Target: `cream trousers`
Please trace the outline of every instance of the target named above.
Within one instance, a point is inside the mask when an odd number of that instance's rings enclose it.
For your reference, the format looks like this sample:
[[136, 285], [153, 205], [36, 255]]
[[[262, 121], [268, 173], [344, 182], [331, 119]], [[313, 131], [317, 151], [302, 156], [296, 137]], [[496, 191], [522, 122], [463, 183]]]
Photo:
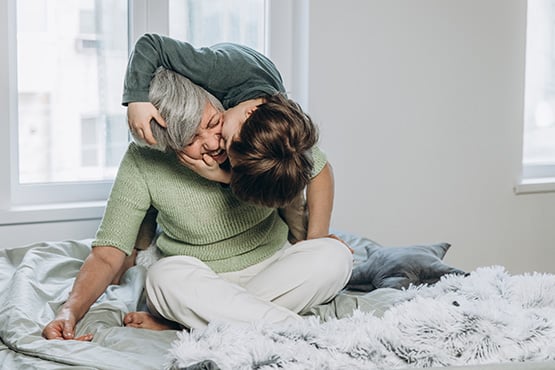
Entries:
[[282, 249], [266, 260], [240, 271], [217, 274], [205, 264], [196, 258], [185, 256], [174, 256], [162, 258], [149, 269], [146, 281], [146, 290], [149, 308], [153, 313], [191, 328], [202, 328], [212, 321], [251, 322], [259, 320], [272, 323], [276, 323], [301, 319], [298, 314], [314, 306], [331, 300], [347, 283], [352, 271], [353, 256], [348, 248], [339, 241], [329, 238], [323, 238], [299, 242], [294, 245], [286, 243]]

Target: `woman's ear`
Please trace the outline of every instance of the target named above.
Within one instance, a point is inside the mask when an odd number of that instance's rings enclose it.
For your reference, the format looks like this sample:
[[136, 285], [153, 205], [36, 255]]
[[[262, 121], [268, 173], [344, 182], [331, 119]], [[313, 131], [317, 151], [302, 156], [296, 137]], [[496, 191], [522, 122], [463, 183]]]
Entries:
[[245, 106], [245, 119], [248, 119], [252, 114], [258, 107], [259, 105], [263, 103], [263, 100], [261, 103], [261, 98], [257, 99], [253, 99], [244, 102]]
[[249, 118], [256, 109], [257, 108], [256, 106], [254, 107], [249, 108], [246, 112], [246, 118]]

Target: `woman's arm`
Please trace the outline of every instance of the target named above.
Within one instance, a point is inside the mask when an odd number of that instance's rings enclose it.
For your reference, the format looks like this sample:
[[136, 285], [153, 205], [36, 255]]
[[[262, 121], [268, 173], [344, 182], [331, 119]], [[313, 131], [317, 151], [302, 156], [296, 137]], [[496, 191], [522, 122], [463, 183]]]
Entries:
[[286, 91], [280, 74], [275, 65], [264, 55], [252, 49], [242, 45], [229, 43], [223, 43], [208, 47], [195, 48], [191, 44], [165, 36], [151, 33], [145, 34], [138, 39], [128, 62], [124, 82], [124, 90], [122, 103], [126, 105], [131, 102], [148, 102], [149, 84], [159, 66], [179, 73], [205, 89], [221, 101], [225, 107], [233, 106], [245, 100]]
[[[252, 49], [241, 45], [227, 43], [209, 47], [195, 48], [191, 44], [157, 34], [145, 34], [138, 39], [129, 60], [124, 80], [123, 104], [128, 106], [128, 125], [149, 144], [157, 143], [151, 134], [150, 123], [152, 118], [162, 126], [166, 127], [156, 108], [149, 103], [149, 85], [157, 69], [163, 67], [179, 73], [205, 89], [221, 101], [225, 108], [233, 106], [245, 100], [286, 91], [277, 68], [268, 58]], [[140, 106], [132, 103], [142, 103], [146, 105]]]
[[46, 339], [66, 339], [89, 340], [93, 339], [91, 332], [75, 339], [75, 327], [78, 321], [83, 317], [93, 304], [118, 274], [123, 266], [125, 258], [125, 253], [116, 248], [107, 246], [94, 247], [82, 266], [74, 284], [68, 299], [62, 306], [58, 312], [56, 318], [45, 327], [42, 333]]
[[[74, 339], [88, 340], [92, 339], [91, 333], [75, 339], [74, 331], [76, 323], [81, 319], [110, 283], [114, 282], [121, 275], [127, 252], [130, 256], [137, 241], [137, 233], [150, 205], [150, 199], [149, 190], [139, 168], [142, 163], [139, 149], [135, 145], [131, 144], [120, 164], [105, 211], [102, 222], [96, 235], [95, 245], [80, 270], [67, 301], [62, 305], [55, 318], [43, 329], [43, 336], [48, 339]], [[109, 246], [116, 245], [120, 248]]]
[[334, 181], [332, 168], [328, 161], [320, 173], [312, 179], [307, 188], [307, 203], [309, 219], [308, 224], [307, 239], [312, 239], [329, 236], [330, 223], [333, 206], [334, 194]]
[[205, 86], [212, 76], [212, 70], [217, 56], [210, 48], [194, 48], [191, 44], [168, 37], [156, 34], [144, 34], [137, 41], [129, 59], [124, 80], [124, 88], [122, 102], [125, 106], [131, 102], [149, 102], [149, 89], [150, 83], [158, 67], [163, 67], [174, 71], [188, 78], [201, 86]]

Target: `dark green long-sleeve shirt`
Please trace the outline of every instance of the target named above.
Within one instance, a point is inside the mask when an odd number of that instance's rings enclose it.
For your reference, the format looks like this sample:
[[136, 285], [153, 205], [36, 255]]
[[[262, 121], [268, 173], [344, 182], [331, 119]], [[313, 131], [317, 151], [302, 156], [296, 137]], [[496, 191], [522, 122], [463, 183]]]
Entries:
[[246, 46], [230, 43], [222, 43], [209, 47], [195, 48], [191, 44], [156, 34], [144, 34], [137, 42], [128, 64], [124, 83], [123, 104], [139, 101], [144, 102], [148, 101], [149, 84], [157, 68], [161, 66], [179, 73], [205, 89], [221, 101], [226, 109], [246, 100], [272, 95], [278, 92], [286, 93], [281, 76], [274, 63], [262, 54]]

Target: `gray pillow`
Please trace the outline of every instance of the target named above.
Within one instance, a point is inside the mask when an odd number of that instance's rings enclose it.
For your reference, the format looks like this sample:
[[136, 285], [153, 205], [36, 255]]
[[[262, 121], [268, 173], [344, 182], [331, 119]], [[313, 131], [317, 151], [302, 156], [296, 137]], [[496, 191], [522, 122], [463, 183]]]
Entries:
[[345, 289], [368, 292], [383, 287], [401, 289], [411, 285], [432, 284], [438, 281], [444, 274], [461, 274], [466, 275], [465, 271], [449, 266], [441, 261], [450, 247], [448, 243], [394, 247], [384, 247], [369, 239], [351, 234], [334, 232], [342, 239], [353, 248], [355, 261], [352, 276]]

